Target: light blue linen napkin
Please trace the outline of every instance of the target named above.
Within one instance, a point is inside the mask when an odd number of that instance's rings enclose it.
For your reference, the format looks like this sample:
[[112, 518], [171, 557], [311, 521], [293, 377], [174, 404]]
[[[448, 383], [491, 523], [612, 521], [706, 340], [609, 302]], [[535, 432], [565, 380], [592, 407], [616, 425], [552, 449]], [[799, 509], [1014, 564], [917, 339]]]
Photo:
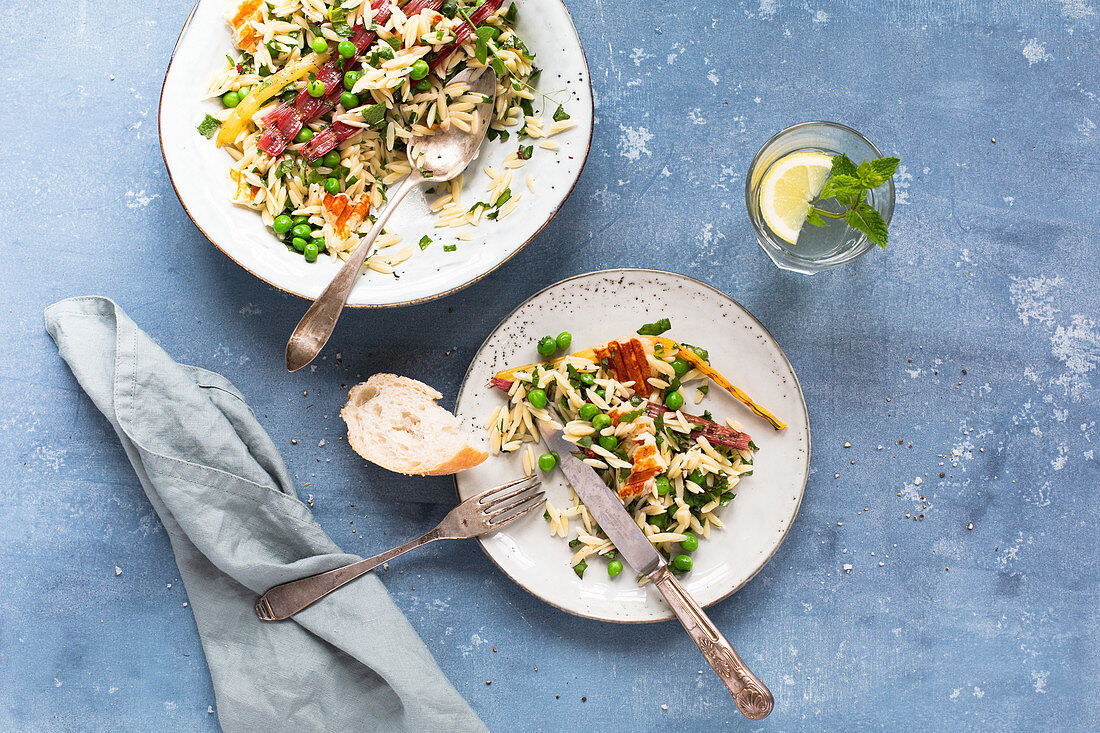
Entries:
[[485, 727], [447, 680], [377, 578], [370, 574], [284, 622], [261, 623], [252, 610], [258, 594], [275, 585], [359, 560], [337, 548], [298, 499], [280, 455], [237, 390], [221, 375], [172, 361], [116, 304], [100, 296], [64, 300], [45, 309], [46, 328], [83, 389], [114, 427], [148, 497], [167, 530], [198, 629], [215, 690], [219, 720], [225, 731], [483, 731]]

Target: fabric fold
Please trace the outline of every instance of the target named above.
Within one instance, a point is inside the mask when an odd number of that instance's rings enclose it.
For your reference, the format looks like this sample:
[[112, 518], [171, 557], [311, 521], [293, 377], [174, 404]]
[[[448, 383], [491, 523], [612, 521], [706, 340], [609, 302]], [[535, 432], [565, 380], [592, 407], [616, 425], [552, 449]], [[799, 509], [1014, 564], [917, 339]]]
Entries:
[[446, 679], [424, 645], [376, 577], [369, 574], [284, 623], [260, 623], [252, 609], [258, 594], [272, 586], [359, 560], [333, 544], [295, 493], [293, 483], [276, 448], [232, 383], [217, 373], [176, 363], [109, 299], [90, 296], [60, 301], [45, 310], [46, 328], [83, 389], [114, 427], [148, 497], [168, 533], [194, 615], [215, 689], [219, 722], [226, 731], [381, 730], [389, 731], [486, 730], [481, 722]]

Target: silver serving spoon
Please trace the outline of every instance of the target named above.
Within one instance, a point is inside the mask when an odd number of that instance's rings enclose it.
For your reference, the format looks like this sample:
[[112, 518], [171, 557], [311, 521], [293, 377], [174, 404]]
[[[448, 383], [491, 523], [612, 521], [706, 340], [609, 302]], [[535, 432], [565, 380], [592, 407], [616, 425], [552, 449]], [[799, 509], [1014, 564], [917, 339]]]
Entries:
[[465, 69], [447, 83], [466, 82], [469, 86], [469, 93], [483, 96], [487, 101], [476, 104], [479, 125], [467, 133], [455, 127], [429, 136], [413, 136], [406, 149], [412, 172], [389, 197], [387, 204], [379, 213], [374, 226], [361, 241], [346, 263], [307, 311], [291, 335], [286, 348], [286, 364], [288, 371], [294, 372], [310, 363], [328, 341], [375, 240], [401, 201], [412, 189], [420, 184], [446, 182], [460, 175], [476, 156], [486, 133], [491, 117], [496, 95], [496, 75], [489, 67], [481, 69]]

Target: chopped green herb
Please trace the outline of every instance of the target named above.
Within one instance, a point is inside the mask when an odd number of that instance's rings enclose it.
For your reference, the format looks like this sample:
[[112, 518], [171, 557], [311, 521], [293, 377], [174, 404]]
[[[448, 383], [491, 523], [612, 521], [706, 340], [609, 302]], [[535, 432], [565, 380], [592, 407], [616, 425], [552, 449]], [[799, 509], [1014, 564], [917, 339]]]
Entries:
[[453, 252], [457, 250], [457, 245], [452, 244], [450, 245], [444, 245], [443, 249], [445, 253], [446, 252]]
[[364, 108], [361, 114], [364, 120], [373, 127], [377, 127], [385, 118], [386, 108], [386, 103], [377, 103]]
[[282, 178], [284, 177], [293, 170], [294, 164], [292, 160], [288, 159], [283, 159], [278, 165], [275, 170], [275, 177]]
[[525, 146], [520, 146], [517, 151], [517, 158], [521, 160], [529, 160], [533, 153], [533, 145], [529, 145]]
[[553, 121], [562, 121], [570, 118], [570, 116], [564, 109], [564, 105], [560, 105], [556, 111], [553, 116]]
[[659, 335], [671, 329], [670, 318], [664, 317], [655, 322], [645, 324], [636, 331], [640, 335], [654, 336]]
[[511, 199], [512, 195], [510, 188], [506, 188], [497, 199], [494, 203], [492, 207], [499, 208], [509, 200]]
[[432, 239], [428, 235], [424, 235], [419, 242], [420, 249], [423, 250], [432, 244]]
[[211, 138], [221, 125], [221, 122], [212, 116], [207, 114], [202, 122], [197, 127], [198, 132], [208, 139]]
[[632, 422], [639, 417], [645, 412], [644, 408], [632, 411], [625, 414], [620, 418], [620, 423], [628, 423]]

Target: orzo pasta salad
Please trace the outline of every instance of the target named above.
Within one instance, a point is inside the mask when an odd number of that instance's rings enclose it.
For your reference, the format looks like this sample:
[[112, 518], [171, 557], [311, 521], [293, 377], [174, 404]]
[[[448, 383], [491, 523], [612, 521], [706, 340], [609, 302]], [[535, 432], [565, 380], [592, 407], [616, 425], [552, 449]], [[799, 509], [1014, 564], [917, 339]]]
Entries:
[[[536, 346], [546, 361], [503, 371], [493, 378], [492, 386], [507, 393], [509, 401], [495, 410], [487, 425], [493, 452], [521, 452], [524, 470], [551, 472], [559, 458], [550, 452], [537, 456], [533, 445], [540, 440], [537, 421], [557, 422], [551, 408], [564, 419], [563, 436], [576, 446], [575, 455], [597, 470], [675, 572], [689, 572], [693, 566], [692, 554], [714, 529], [721, 529], [720, 509], [732, 501], [741, 478], [752, 474], [754, 443], [735, 420], [720, 424], [707, 410], [700, 415], [690, 414], [686, 402], [700, 403], [713, 383], [721, 386], [778, 429], [785, 425], [709, 366], [707, 351], [658, 335], [671, 327], [666, 319], [639, 328], [639, 335], [553, 358], [558, 351], [568, 350], [573, 337], [567, 332], [541, 339]], [[584, 505], [571, 490], [567, 506], [547, 502], [545, 516], [552, 534], [568, 540], [573, 552], [570, 563], [580, 577], [595, 559], [605, 560], [607, 573], [614, 578], [624, 569], [612, 543], [594, 522]]]
[[[373, 213], [385, 202], [387, 187], [410, 174], [405, 148], [410, 137], [456, 128], [467, 131], [478, 126], [476, 104], [486, 100], [452, 78], [465, 68], [493, 67], [499, 84], [486, 139], [514, 147], [497, 169], [486, 165], [484, 194], [462, 197], [464, 179], [481, 173], [472, 169], [452, 181], [428, 190], [437, 228], [466, 227], [509, 216], [536, 187], [530, 175], [512, 182], [536, 150], [556, 151], [552, 136], [575, 125], [565, 108], [537, 90], [540, 72], [533, 54], [514, 30], [520, 8], [503, 0], [242, 0], [232, 3], [225, 16], [236, 48], [209, 87], [210, 96], [220, 98], [222, 109], [207, 116], [197, 129], [230, 153], [230, 198], [234, 203], [255, 210], [287, 247], [314, 262], [320, 253], [345, 259], [373, 224]], [[385, 273], [434, 241], [427, 231], [418, 242], [402, 242], [399, 236], [384, 233], [376, 241], [366, 266]], [[471, 239], [460, 231], [454, 239]]]

